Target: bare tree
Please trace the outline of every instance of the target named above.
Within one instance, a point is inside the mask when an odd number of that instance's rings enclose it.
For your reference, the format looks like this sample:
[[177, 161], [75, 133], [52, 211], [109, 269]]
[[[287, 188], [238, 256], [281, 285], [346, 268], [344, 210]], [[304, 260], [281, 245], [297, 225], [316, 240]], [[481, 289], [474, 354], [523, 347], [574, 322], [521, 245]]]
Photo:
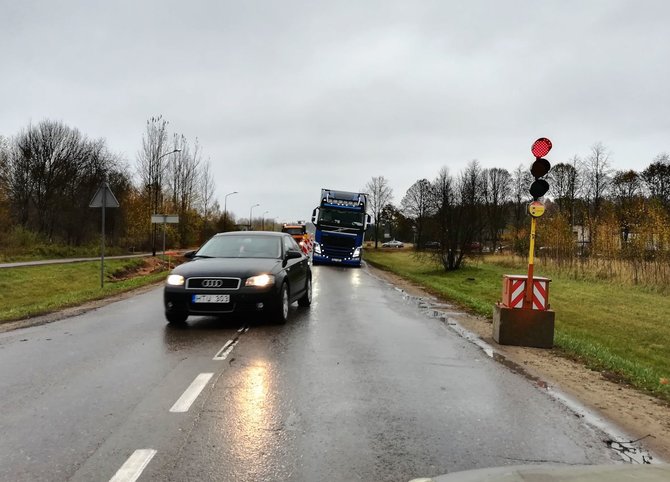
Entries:
[[432, 187], [430, 182], [426, 179], [420, 179], [413, 184], [407, 191], [401, 202], [401, 207], [405, 216], [413, 218], [414, 222], [416, 239], [415, 238], [416, 247], [421, 245], [426, 221], [431, 214], [432, 206]]
[[406, 220], [404, 216], [393, 204], [389, 203], [382, 209], [381, 217], [388, 228], [390, 236], [395, 239], [401, 237], [403, 224], [406, 224]]
[[624, 244], [628, 242], [631, 228], [639, 216], [635, 207], [640, 198], [642, 191], [642, 182], [638, 173], [632, 169], [627, 171], [619, 171], [613, 176], [611, 186], [612, 195], [617, 209], [621, 231], [621, 239]]
[[482, 209], [483, 203], [483, 196], [484, 186], [483, 173], [477, 160], [472, 160], [460, 175], [458, 188], [465, 226], [464, 238], [468, 238], [469, 242], [462, 247], [467, 252], [469, 252], [474, 241], [481, 241], [481, 236], [483, 225], [482, 221], [483, 217]]
[[580, 187], [580, 181], [579, 172], [577, 168], [581, 162], [577, 155], [572, 158], [570, 163], [561, 163], [554, 165], [548, 176], [554, 200], [558, 206], [560, 211], [568, 213], [571, 225], [575, 224], [575, 207]]
[[513, 172], [512, 179], [512, 192], [513, 214], [513, 224], [517, 233], [525, 222], [526, 218], [526, 203], [530, 201], [531, 197], [529, 193], [529, 188], [533, 180], [533, 178], [528, 168], [520, 164]]
[[179, 215], [180, 221], [178, 228], [180, 245], [184, 246], [194, 242], [195, 235], [193, 221], [198, 193], [199, 170], [201, 161], [201, 148], [197, 140], [192, 149], [184, 135], [175, 134], [173, 137], [172, 148], [173, 155], [169, 156], [166, 163], [166, 183], [168, 187], [167, 192], [171, 201], [171, 209]]
[[653, 161], [641, 174], [642, 179], [652, 199], [655, 199], [668, 209], [670, 209], [670, 155], [663, 153], [657, 156]]
[[383, 219], [384, 207], [392, 201], [393, 191], [389, 184], [387, 179], [383, 176], [377, 176], [379, 177], [374, 177], [365, 185], [365, 191], [368, 195], [368, 206], [373, 216], [374, 222], [375, 248], [378, 248], [379, 232]]
[[[142, 147], [138, 154], [138, 169], [141, 183], [144, 191], [148, 197], [150, 209], [152, 214], [162, 213], [163, 209], [165, 158], [168, 153], [168, 122], [159, 116], [148, 119], [142, 141]], [[154, 255], [156, 251], [156, 225], [154, 224], [151, 233], [152, 250]]]
[[460, 249], [461, 208], [455, 182], [448, 169], [443, 166], [434, 181], [432, 187], [432, 199], [438, 232], [439, 246], [437, 250], [433, 251], [437, 257], [437, 261], [443, 265], [444, 269], [448, 271], [458, 269], [464, 256], [464, 251]]
[[0, 136], [0, 186], [5, 186], [8, 181], [7, 175], [9, 171], [9, 161], [8, 163], [10, 143], [8, 139], [1, 135]]
[[499, 168], [491, 168], [483, 171], [482, 175], [483, 193], [485, 208], [486, 222], [491, 247], [494, 253], [498, 246], [498, 242], [506, 226], [507, 221], [506, 216], [507, 202], [510, 198], [510, 187], [513, 179], [507, 170]]
[[583, 172], [585, 193], [590, 205], [590, 213], [592, 218], [595, 219], [599, 216], [603, 199], [607, 194], [611, 181], [611, 173], [609, 157], [609, 153], [604, 145], [600, 141], [591, 147], [591, 153], [583, 163]]
[[201, 241], [209, 237], [210, 233], [208, 227], [213, 208], [214, 200], [215, 184], [211, 170], [211, 163], [209, 159], [202, 165], [202, 168], [199, 173], [199, 186], [200, 188], [199, 197], [203, 218], [203, 231], [201, 234]]
[[5, 233], [10, 223], [9, 192], [9, 153], [10, 145], [8, 139], [0, 135], [0, 222], [5, 228]]
[[82, 214], [88, 207], [88, 201], [104, 176], [113, 166], [114, 160], [106, 149], [104, 140], [90, 140], [77, 130], [57, 121], [45, 120], [20, 132], [14, 139], [7, 161], [8, 167], [6, 177], [11, 203], [19, 223], [44, 235], [50, 239], [60, 238], [69, 243], [77, 243], [85, 240], [87, 228], [92, 224], [85, 221], [90, 217]]

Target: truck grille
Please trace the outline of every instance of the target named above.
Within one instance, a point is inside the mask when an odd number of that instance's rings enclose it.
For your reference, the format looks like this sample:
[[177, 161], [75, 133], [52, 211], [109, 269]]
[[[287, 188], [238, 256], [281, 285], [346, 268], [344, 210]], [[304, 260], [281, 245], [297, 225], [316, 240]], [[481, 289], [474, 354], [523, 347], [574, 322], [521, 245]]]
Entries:
[[356, 238], [347, 236], [337, 236], [324, 234], [322, 237], [322, 251], [326, 256], [340, 258], [350, 257], [353, 253], [356, 242]]

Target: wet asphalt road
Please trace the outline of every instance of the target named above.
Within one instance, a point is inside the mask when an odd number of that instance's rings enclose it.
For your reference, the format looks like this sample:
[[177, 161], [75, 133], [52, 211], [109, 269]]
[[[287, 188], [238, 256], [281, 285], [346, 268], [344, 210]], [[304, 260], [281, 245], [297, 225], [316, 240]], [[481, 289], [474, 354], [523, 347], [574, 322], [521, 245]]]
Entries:
[[[300, 481], [405, 480], [472, 468], [531, 463], [594, 464], [619, 460], [604, 444], [602, 435], [525, 379], [509, 371], [436, 319], [427, 317], [398, 291], [370, 275], [365, 269], [314, 267], [314, 301], [310, 309], [292, 306], [289, 323], [282, 327], [238, 319], [190, 318], [187, 327], [174, 328], [163, 322], [161, 288], [73, 318], [0, 335], [0, 480], [133, 480], [128, 460], [136, 461], [141, 480], [222, 481], [292, 480]], [[176, 409], [177, 403], [195, 380], [202, 380], [203, 389]]]

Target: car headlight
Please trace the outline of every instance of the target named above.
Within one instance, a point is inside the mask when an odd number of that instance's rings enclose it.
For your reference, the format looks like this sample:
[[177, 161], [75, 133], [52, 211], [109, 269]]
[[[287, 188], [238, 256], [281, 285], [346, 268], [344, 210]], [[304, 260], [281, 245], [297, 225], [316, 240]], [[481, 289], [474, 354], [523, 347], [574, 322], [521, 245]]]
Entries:
[[316, 242], [315, 242], [313, 247], [314, 253], [321, 255], [321, 250], [320, 243]]
[[166, 283], [169, 285], [174, 286], [180, 286], [184, 285], [185, 280], [183, 276], [175, 274], [172, 274], [167, 277]]
[[353, 257], [356, 258], [360, 257], [361, 251], [361, 249], [362, 248], [358, 247], [354, 250], [352, 258]]
[[274, 285], [275, 281], [274, 275], [264, 274], [259, 275], [251, 277], [246, 280], [245, 285], [246, 286], [261, 287], [265, 287]]

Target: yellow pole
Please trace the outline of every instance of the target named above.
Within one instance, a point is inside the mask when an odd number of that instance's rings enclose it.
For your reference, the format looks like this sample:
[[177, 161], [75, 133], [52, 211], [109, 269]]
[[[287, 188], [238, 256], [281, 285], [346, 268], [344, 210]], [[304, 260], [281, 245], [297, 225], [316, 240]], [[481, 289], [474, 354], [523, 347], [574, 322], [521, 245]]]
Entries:
[[529, 255], [528, 270], [524, 308], [528, 309], [532, 309], [533, 283], [534, 257], [535, 242], [536, 230], [536, 218], [532, 216], [531, 225]]

